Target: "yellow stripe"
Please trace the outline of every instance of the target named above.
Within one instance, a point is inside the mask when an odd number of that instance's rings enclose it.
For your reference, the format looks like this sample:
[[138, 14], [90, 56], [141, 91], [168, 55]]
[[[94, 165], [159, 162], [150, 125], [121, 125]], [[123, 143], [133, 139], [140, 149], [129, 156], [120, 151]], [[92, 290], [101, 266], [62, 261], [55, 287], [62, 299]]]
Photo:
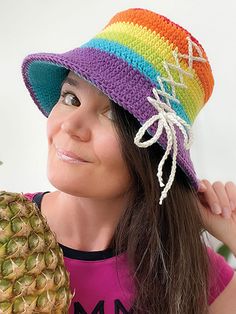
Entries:
[[[95, 37], [113, 41], [115, 37], [117, 42], [133, 50], [154, 66], [161, 75], [166, 78], [168, 77], [166, 70], [163, 67], [163, 60], [165, 60], [169, 63], [176, 64], [172, 52], [175, 48], [172, 43], [170, 43], [158, 34], [140, 26], [123, 22], [119, 22], [109, 26]], [[204, 89], [194, 69], [190, 71], [195, 77], [192, 79], [184, 75], [184, 82], [188, 88], [188, 93], [186, 93], [186, 89], [175, 87], [177, 97], [183, 105], [191, 121], [193, 121], [200, 110], [204, 103]], [[183, 70], [189, 71], [187, 62], [182, 58], [179, 62]], [[173, 69], [170, 72], [176, 82], [180, 81], [178, 72]]]

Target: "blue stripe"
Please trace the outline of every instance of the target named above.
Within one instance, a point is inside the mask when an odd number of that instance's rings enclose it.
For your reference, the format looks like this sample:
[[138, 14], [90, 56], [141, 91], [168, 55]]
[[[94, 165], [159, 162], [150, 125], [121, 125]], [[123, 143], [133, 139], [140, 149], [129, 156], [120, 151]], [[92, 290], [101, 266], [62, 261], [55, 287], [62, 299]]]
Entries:
[[[115, 42], [112, 42], [106, 39], [94, 38], [80, 47], [83, 48], [92, 48], [99, 49], [114, 55], [124, 60], [135, 69], [137, 70], [153, 83], [159, 89], [161, 89], [157, 80], [157, 78], [162, 75], [148, 62], [140, 55], [125, 46]], [[181, 118], [185, 120], [188, 124], [192, 124], [184, 109], [183, 105], [172, 100], [170, 100], [171, 107], [176, 111]], [[169, 85], [165, 82], [163, 82], [164, 87], [166, 92], [171, 95], [171, 89]]]

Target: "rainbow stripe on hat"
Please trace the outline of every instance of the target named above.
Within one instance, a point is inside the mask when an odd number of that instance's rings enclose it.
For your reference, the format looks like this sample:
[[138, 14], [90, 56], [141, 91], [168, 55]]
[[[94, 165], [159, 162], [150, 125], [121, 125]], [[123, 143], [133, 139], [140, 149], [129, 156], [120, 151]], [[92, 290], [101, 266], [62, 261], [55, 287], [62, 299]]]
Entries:
[[[171, 21], [165, 17], [150, 11], [145, 10], [145, 14], [138, 9], [134, 10], [132, 9], [117, 14], [102, 31], [92, 40], [83, 46], [101, 50], [107, 53], [115, 55], [126, 62], [148, 79], [154, 84], [157, 84], [157, 77], [167, 77], [167, 72], [163, 65], [163, 61], [176, 66], [176, 61], [173, 55], [173, 51], [176, 50], [182, 55], [188, 58], [179, 58], [179, 65], [186, 72], [190, 71], [188, 62], [189, 56], [189, 48], [187, 38], [190, 37], [192, 42], [192, 53], [194, 53], [194, 43], [201, 49], [203, 58], [207, 59], [205, 52], [196, 39], [191, 36], [186, 30]], [[184, 76], [184, 82], [187, 88], [176, 87], [176, 97], [180, 101], [182, 108], [175, 108], [184, 119], [192, 124], [196, 116], [211, 95], [214, 83], [211, 69], [209, 63], [201, 64], [195, 61], [191, 70], [194, 77]], [[175, 82], [180, 82], [179, 73], [175, 68], [170, 68], [171, 74]], [[170, 85], [166, 83], [165, 88], [167, 92], [171, 93]], [[173, 108], [175, 106], [172, 101]]]
[[[130, 112], [143, 126], [162, 111], [165, 103], [175, 115], [174, 131], [178, 145], [176, 153], [177, 163], [189, 178], [193, 186], [197, 187], [198, 183], [188, 150], [185, 145], [187, 133], [185, 133], [186, 126], [192, 125], [197, 115], [212, 93], [214, 82], [211, 68], [204, 50], [197, 40], [186, 30], [163, 16], [145, 9], [128, 9], [115, 15], [100, 33], [80, 47], [67, 52], [59, 54], [45, 53], [33, 54], [26, 57], [23, 63], [22, 70], [25, 83], [33, 99], [44, 115], [48, 116], [59, 98], [61, 85], [69, 71], [73, 71], [105, 93], [109, 98]], [[165, 151], [169, 149], [169, 143], [170, 139], [164, 129], [157, 141]], [[155, 121], [152, 126], [148, 124], [147, 132], [155, 137], [160, 121]], [[156, 105], [149, 101], [155, 92], [157, 96]], [[157, 103], [161, 107], [156, 108]]]

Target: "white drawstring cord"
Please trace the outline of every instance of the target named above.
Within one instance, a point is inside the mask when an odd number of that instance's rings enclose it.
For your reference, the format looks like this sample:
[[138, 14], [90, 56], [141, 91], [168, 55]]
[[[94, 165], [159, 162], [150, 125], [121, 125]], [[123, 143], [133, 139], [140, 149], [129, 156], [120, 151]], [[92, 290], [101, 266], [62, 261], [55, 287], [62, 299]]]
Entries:
[[[192, 143], [193, 137], [191, 125], [177, 115], [175, 111], [171, 107], [170, 100], [174, 101], [178, 104], [180, 104], [179, 100], [176, 97], [176, 91], [174, 87], [187, 88], [184, 82], [184, 75], [193, 78], [193, 73], [189, 70], [192, 70], [193, 61], [206, 62], [207, 60], [203, 58], [201, 49], [192, 41], [190, 37], [187, 37], [188, 47], [188, 55], [181, 54], [176, 50], [173, 51], [173, 56], [176, 64], [173, 64], [163, 61], [163, 66], [166, 71], [168, 78], [160, 77], [157, 78], [160, 88], [161, 89], [154, 88], [152, 89], [155, 98], [147, 97], [147, 99], [152, 106], [156, 109], [158, 114], [154, 115], [144, 123], [137, 133], [134, 139], [134, 143], [139, 147], [148, 147], [157, 142], [162, 134], [163, 130], [165, 130], [167, 137], [167, 144], [165, 152], [158, 166], [157, 176], [160, 186], [165, 188], [162, 191], [159, 203], [161, 205], [172, 185], [175, 176], [177, 164], [178, 144], [175, 127], [179, 129], [183, 136], [184, 140], [184, 148], [188, 151]], [[163, 178], [163, 169], [165, 162], [170, 154], [173, 149], [171, 171], [167, 183], [164, 185]], [[143, 142], [141, 140], [148, 129], [158, 120], [158, 126], [156, 131], [152, 138]], [[179, 61], [179, 58], [188, 59], [189, 66], [187, 71], [181, 68]], [[176, 82], [171, 74], [170, 70], [174, 70], [178, 72], [179, 76], [179, 82]], [[171, 85], [171, 94], [165, 91], [163, 81]], [[193, 45], [197, 51], [200, 56], [193, 56]], [[164, 98], [165, 102], [161, 101], [160, 96]]]
[[[156, 98], [148, 97], [148, 101], [154, 106], [158, 113], [158, 114], [153, 116], [148, 120], [144, 124], [139, 130], [135, 137], [134, 142], [138, 147], [148, 147], [157, 142], [161, 135], [164, 129], [167, 135], [167, 145], [166, 150], [158, 166], [158, 170], [157, 175], [159, 183], [161, 187], [165, 187], [161, 194], [159, 204], [162, 204], [163, 199], [167, 196], [167, 193], [171, 187], [175, 176], [176, 168], [176, 161], [178, 150], [178, 145], [174, 125], [179, 128], [184, 137], [184, 143], [185, 149], [189, 149], [192, 142], [192, 135], [191, 126], [184, 121], [184, 120], [177, 116], [174, 110], [161, 101], [159, 96], [155, 89], [153, 89], [153, 93], [155, 94]], [[171, 151], [173, 149], [171, 172], [166, 186], [163, 182], [162, 173], [163, 175], [163, 166]], [[155, 133], [152, 138], [146, 141], [142, 142], [141, 140], [145, 133], [151, 125], [158, 121], [158, 127]]]

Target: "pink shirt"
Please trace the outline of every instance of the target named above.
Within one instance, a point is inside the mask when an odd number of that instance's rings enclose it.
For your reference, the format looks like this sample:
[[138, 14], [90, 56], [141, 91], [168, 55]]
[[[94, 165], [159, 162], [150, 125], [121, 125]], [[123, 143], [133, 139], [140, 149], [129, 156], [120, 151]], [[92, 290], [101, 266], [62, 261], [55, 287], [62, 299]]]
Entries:
[[[111, 249], [95, 252], [87, 252], [75, 250], [64, 246], [60, 244], [63, 251], [65, 265], [70, 275], [71, 290], [74, 295], [70, 309], [69, 314], [103, 313], [107, 314], [120, 313], [118, 314], [132, 313], [131, 309], [134, 295], [134, 287], [125, 252], [116, 257]], [[217, 254], [212, 250], [208, 248], [208, 253], [211, 267], [210, 272], [210, 283], [208, 303], [210, 305], [226, 287], [232, 278], [234, 273], [233, 269], [225, 262], [224, 258]], [[34, 199], [39, 208], [43, 194], [42, 193], [36, 194], [25, 194], [30, 200]]]

